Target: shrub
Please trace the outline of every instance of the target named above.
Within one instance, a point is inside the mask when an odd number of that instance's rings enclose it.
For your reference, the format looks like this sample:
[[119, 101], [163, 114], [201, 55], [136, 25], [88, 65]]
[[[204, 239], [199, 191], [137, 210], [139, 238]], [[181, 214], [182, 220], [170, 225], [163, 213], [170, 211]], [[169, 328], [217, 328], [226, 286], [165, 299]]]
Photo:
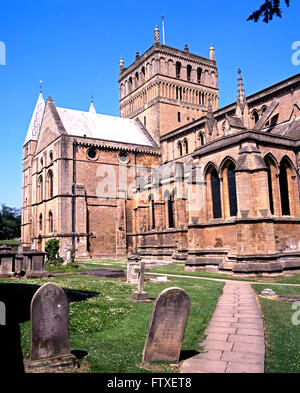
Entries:
[[58, 259], [58, 253], [59, 249], [60, 241], [61, 240], [53, 238], [51, 239], [50, 239], [46, 242], [45, 251], [47, 255], [47, 260], [54, 262]]

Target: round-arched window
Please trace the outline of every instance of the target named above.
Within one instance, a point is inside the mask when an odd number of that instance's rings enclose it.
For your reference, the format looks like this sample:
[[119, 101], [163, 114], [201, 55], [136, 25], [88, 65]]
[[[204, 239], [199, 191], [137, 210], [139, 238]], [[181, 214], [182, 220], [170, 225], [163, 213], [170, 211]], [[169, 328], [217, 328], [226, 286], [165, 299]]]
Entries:
[[128, 156], [126, 152], [120, 152], [119, 155], [119, 161], [124, 164], [128, 162]]
[[97, 152], [95, 148], [88, 148], [87, 150], [87, 154], [88, 158], [93, 160], [97, 159]]

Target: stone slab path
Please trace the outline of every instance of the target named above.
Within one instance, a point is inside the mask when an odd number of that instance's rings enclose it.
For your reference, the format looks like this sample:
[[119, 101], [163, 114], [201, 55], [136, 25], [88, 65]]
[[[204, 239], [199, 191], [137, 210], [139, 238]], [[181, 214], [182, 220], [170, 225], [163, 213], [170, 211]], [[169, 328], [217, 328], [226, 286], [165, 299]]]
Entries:
[[251, 287], [250, 283], [240, 282], [233, 282], [227, 281], [223, 289], [223, 293], [219, 299], [216, 309], [205, 332], [207, 335], [206, 340], [199, 344], [204, 351], [184, 361], [179, 369], [181, 373], [264, 373], [264, 356], [265, 352], [264, 337], [264, 330], [262, 316], [254, 291]]

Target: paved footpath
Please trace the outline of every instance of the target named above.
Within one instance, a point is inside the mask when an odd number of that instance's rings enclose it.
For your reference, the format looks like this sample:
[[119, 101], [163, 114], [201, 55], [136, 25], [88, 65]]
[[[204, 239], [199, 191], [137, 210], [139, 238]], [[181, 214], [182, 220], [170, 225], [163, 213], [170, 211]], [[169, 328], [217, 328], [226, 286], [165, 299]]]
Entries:
[[264, 332], [262, 316], [255, 294], [249, 283], [241, 282], [233, 282], [227, 281], [223, 289], [223, 293], [219, 299], [216, 309], [205, 332], [207, 335], [206, 340], [199, 344], [204, 351], [184, 361], [180, 369], [181, 373], [264, 373], [264, 355], [265, 351], [264, 340]]

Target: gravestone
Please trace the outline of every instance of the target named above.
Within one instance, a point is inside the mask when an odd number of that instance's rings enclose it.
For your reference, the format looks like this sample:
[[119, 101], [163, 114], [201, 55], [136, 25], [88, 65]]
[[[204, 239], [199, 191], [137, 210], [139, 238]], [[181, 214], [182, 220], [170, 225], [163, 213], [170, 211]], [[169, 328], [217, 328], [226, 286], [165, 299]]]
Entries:
[[46, 283], [36, 291], [31, 302], [31, 346], [30, 361], [28, 364], [28, 369], [50, 369], [75, 367], [77, 363], [76, 357], [70, 353], [69, 331], [68, 300], [63, 290], [57, 285], [50, 283]]
[[133, 255], [132, 255], [128, 258], [127, 267], [127, 283], [130, 284], [137, 284], [139, 275], [135, 270], [139, 265], [141, 258], [139, 255], [135, 254]]
[[48, 277], [48, 275], [44, 268], [44, 264], [45, 258], [46, 253], [41, 251], [31, 250], [29, 251], [24, 251], [22, 255], [23, 255], [24, 261], [24, 265], [26, 265], [26, 277], [29, 278], [33, 278]]
[[154, 303], [147, 336], [145, 343], [142, 362], [161, 361], [178, 362], [179, 360], [181, 349], [187, 322], [190, 310], [190, 300], [188, 295], [180, 288], [172, 287], [164, 290], [158, 295]]
[[151, 301], [148, 297], [148, 293], [144, 291], [144, 281], [145, 277], [144, 277], [146, 269], [145, 268], [145, 262], [140, 261], [139, 266], [134, 268], [134, 270], [138, 275], [138, 289], [137, 291], [133, 291], [132, 295], [133, 296], [129, 299], [136, 302], [151, 302]]
[[15, 257], [15, 273], [19, 275], [24, 275], [26, 271], [26, 261], [23, 255], [17, 254]]
[[0, 252], [0, 277], [4, 278], [13, 276], [14, 274], [14, 262], [15, 254], [12, 252], [6, 249], [2, 248]]

